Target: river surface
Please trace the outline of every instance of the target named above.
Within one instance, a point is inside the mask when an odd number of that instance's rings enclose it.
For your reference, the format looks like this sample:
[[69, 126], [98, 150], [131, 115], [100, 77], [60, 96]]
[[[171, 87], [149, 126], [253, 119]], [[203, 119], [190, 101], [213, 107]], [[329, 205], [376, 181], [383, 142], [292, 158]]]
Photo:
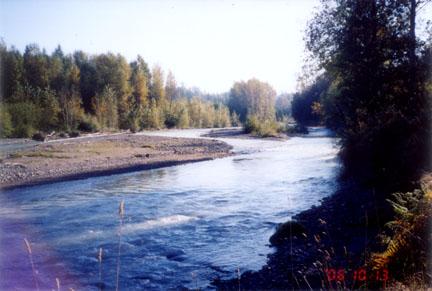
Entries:
[[[212, 279], [237, 277], [237, 270], [259, 270], [266, 262], [266, 255], [272, 252], [268, 242], [278, 223], [286, 222], [293, 215], [318, 204], [320, 199], [333, 193], [337, 188], [336, 177], [339, 164], [334, 138], [328, 137], [326, 129], [312, 129], [309, 136], [292, 138], [286, 141], [278, 141], [251, 139], [221, 139], [233, 145], [236, 156], [209, 161], [139, 172], [101, 177], [5, 191], [0, 196], [0, 290], [9, 290], [15, 286], [25, 290], [34, 288], [33, 274], [23, 238], [28, 238], [32, 251], [32, 258], [40, 286], [57, 290], [55, 278], [59, 278], [62, 289], [98, 290], [99, 278], [98, 252], [102, 247], [101, 280], [107, 291], [115, 288], [119, 236], [119, 203], [124, 200], [124, 218], [121, 241], [119, 290], [168, 290], [195, 289], [196, 279], [200, 289], [212, 289]], [[146, 134], [182, 137], [196, 137], [209, 131], [195, 129], [154, 132]]]

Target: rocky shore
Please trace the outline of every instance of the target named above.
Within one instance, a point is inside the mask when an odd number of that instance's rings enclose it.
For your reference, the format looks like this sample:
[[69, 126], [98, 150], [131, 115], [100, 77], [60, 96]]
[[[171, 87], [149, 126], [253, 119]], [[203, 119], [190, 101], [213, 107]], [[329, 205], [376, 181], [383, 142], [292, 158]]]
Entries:
[[[384, 222], [392, 218], [393, 213], [389, 204], [379, 194], [349, 185], [344, 185], [335, 194], [322, 200], [321, 205], [312, 208], [297, 215], [293, 219], [305, 233], [296, 232], [299, 227], [291, 227], [291, 236], [289, 232], [277, 240], [273, 238], [270, 246], [276, 249], [274, 253], [268, 255], [268, 262], [260, 271], [256, 272], [247, 271], [241, 274], [240, 280], [241, 290], [329, 290], [333, 289], [350, 290], [362, 287], [368, 289], [368, 284], [373, 284], [376, 276], [369, 271], [364, 281], [354, 280], [355, 273], [365, 269], [364, 262], [364, 253], [380, 250], [380, 246], [376, 240], [376, 235], [382, 228]], [[237, 277], [230, 280], [215, 280], [212, 284], [219, 290], [239, 290], [239, 281]], [[344, 280], [329, 280], [327, 270], [343, 270]]]
[[[102, 136], [94, 136], [55, 140], [30, 147], [7, 150], [0, 152], [0, 189], [4, 190], [19, 187], [73, 180], [97, 176], [123, 173], [169, 166], [187, 163], [214, 159], [228, 156], [231, 146], [223, 142], [215, 140], [186, 138], [173, 138], [122, 133]], [[4, 139], [5, 144], [11, 145]]]

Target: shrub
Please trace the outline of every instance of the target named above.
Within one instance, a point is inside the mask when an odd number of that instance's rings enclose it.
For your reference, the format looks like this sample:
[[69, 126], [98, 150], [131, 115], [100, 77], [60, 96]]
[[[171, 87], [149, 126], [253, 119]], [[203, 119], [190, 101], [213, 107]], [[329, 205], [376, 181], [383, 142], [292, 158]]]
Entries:
[[81, 131], [88, 132], [95, 132], [100, 130], [100, 126], [95, 116], [87, 115], [85, 114], [82, 116], [77, 129]]
[[0, 104], [0, 138], [4, 138], [11, 137], [13, 130], [12, 124], [11, 117], [8, 111], [6, 106], [1, 103]]
[[8, 111], [10, 115], [13, 126], [11, 137], [24, 138], [30, 138], [35, 133], [37, 125], [37, 121], [40, 115], [38, 108], [32, 103], [28, 102], [17, 102], [19, 103], [8, 104]]
[[259, 135], [263, 137], [277, 137], [278, 135], [277, 130], [278, 132], [279, 124], [275, 121], [270, 121], [266, 120], [259, 125], [258, 134]]
[[278, 122], [277, 122], [273, 120], [266, 120], [260, 121], [256, 115], [248, 115], [245, 122], [244, 129], [246, 133], [250, 133], [264, 137], [274, 137], [278, 136], [278, 131], [280, 131], [281, 127]]
[[257, 116], [248, 114], [246, 118], [246, 121], [244, 125], [244, 129], [246, 133], [250, 133], [257, 134], [259, 130], [260, 124], [260, 122]]

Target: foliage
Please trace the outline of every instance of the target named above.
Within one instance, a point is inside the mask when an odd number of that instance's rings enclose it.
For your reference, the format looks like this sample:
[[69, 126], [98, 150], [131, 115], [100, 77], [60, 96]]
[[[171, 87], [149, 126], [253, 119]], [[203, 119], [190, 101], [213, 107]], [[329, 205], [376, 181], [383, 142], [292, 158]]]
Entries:
[[31, 138], [36, 131], [37, 125], [37, 121], [40, 115], [37, 107], [33, 103], [19, 102], [17, 103], [10, 104], [6, 107], [10, 115], [13, 127], [11, 136], [15, 137], [26, 138]]
[[86, 132], [95, 132], [99, 131], [101, 127], [97, 120], [96, 116], [91, 115], [87, 114], [82, 114], [79, 121], [77, 128], [78, 130]]
[[267, 83], [259, 81], [260, 80], [254, 78], [247, 81], [236, 82], [231, 89], [229, 97], [228, 106], [231, 112], [235, 111], [238, 116], [240, 121], [245, 122], [248, 114], [256, 115], [260, 119], [265, 120], [263, 119], [273, 120], [275, 117], [274, 105], [276, 94], [275, 90]]
[[386, 224], [393, 232], [392, 236], [384, 236], [382, 241], [386, 246], [386, 250], [382, 253], [374, 255], [372, 263], [374, 269], [387, 269], [390, 276], [398, 280], [410, 274], [424, 274], [431, 267], [430, 254], [430, 242], [432, 239], [431, 225], [432, 219], [432, 190], [423, 186], [421, 189], [417, 189], [412, 192], [404, 193], [397, 193], [393, 194], [395, 200], [387, 200], [392, 204], [395, 214], [395, 220], [391, 221]]
[[117, 128], [118, 124], [118, 119], [117, 102], [116, 93], [108, 84], [104, 89], [102, 93], [98, 94], [94, 97], [92, 105], [97, 119], [102, 128]]
[[[326, 0], [322, 2], [322, 8], [308, 25], [307, 36], [307, 48], [331, 82], [326, 93], [313, 101], [322, 104], [322, 110], [326, 124], [337, 129], [342, 141], [341, 157], [347, 170], [356, 176], [377, 177], [386, 183], [402, 181], [416, 175], [417, 169], [424, 169], [428, 167], [428, 137], [430, 133], [430, 61], [431, 49], [430, 45], [415, 38], [415, 22], [417, 1], [406, 0], [398, 1], [374, 0], [370, 1]], [[309, 110], [310, 105], [302, 107]]]
[[241, 125], [241, 123], [236, 112], [234, 110], [231, 115], [231, 122], [232, 126], [237, 127]]
[[276, 137], [278, 136], [278, 132], [281, 131], [281, 127], [278, 122], [277, 122], [273, 120], [259, 120], [257, 115], [249, 114], [248, 114], [244, 125], [244, 129], [246, 133], [250, 133], [264, 137]]
[[282, 121], [286, 122], [292, 111], [292, 106], [293, 94], [282, 94], [277, 97], [277, 98], [275, 102], [275, 110], [276, 118], [278, 121]]
[[292, 102], [292, 115], [295, 120], [300, 123], [306, 125], [317, 125], [322, 123], [324, 116], [323, 111], [323, 107], [321, 104], [325, 98], [329, 87], [331, 82], [328, 76], [324, 75], [316, 79], [316, 81], [310, 87], [306, 88], [300, 93], [295, 93]]
[[4, 138], [11, 137], [12, 135], [13, 129], [12, 124], [11, 117], [7, 109], [4, 104], [0, 103], [0, 138]]
[[0, 42], [1, 75], [2, 99], [0, 106], [1, 137], [31, 137], [35, 131], [69, 130], [77, 129], [91, 132], [103, 129], [128, 129], [136, 131], [146, 128], [225, 127], [231, 124], [230, 113], [226, 106], [227, 94], [209, 94], [195, 88], [178, 87], [173, 73], [169, 71], [165, 82], [162, 67], [155, 65], [151, 73], [147, 64], [141, 56], [129, 64], [122, 55], [112, 53], [100, 54], [91, 56], [82, 51], [77, 51], [70, 55], [65, 55], [59, 45], [50, 56], [36, 44], [28, 44], [23, 55], [12, 46], [9, 50], [4, 42]]

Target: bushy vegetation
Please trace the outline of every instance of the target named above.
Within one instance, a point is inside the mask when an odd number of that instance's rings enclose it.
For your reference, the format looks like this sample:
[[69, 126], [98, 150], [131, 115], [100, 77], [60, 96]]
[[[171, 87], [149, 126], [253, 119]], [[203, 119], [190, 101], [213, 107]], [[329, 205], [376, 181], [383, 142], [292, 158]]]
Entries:
[[329, 77], [324, 75], [316, 79], [314, 83], [300, 92], [295, 93], [293, 97], [292, 104], [292, 117], [299, 123], [306, 125], [318, 125], [323, 124], [325, 118], [321, 102], [326, 97], [327, 91], [331, 83]]
[[254, 78], [247, 81], [237, 82], [234, 84], [230, 91], [228, 103], [229, 108], [232, 113], [232, 122], [238, 125], [243, 122], [245, 132], [264, 137], [278, 136], [278, 131], [281, 131], [281, 127], [277, 121], [276, 123], [275, 108], [275, 104], [276, 92], [268, 83], [262, 82]]
[[247, 116], [246, 121], [244, 125], [244, 129], [246, 133], [250, 133], [263, 137], [277, 137], [279, 132], [285, 132], [285, 127], [279, 124], [277, 121], [273, 120], [260, 120], [256, 115], [250, 114], [248, 115]]
[[[128, 63], [123, 56], [110, 53], [91, 56], [79, 50], [70, 55], [65, 55], [59, 45], [50, 56], [36, 44], [28, 44], [23, 55], [15, 47], [8, 48], [4, 43], [0, 43], [0, 50], [2, 85], [0, 108], [0, 137], [31, 137], [36, 131], [88, 131], [128, 129], [135, 131], [151, 128], [225, 127], [231, 125], [231, 116], [226, 104], [226, 94], [206, 94], [195, 88], [178, 87], [174, 76], [170, 71], [165, 78], [162, 67], [154, 66], [151, 71], [142, 57], [138, 56], [135, 61]], [[233, 116], [234, 122], [238, 124], [238, 116]]]
[[389, 222], [385, 225], [391, 230], [391, 234], [382, 236], [382, 242], [385, 246], [385, 252], [374, 254], [369, 263], [373, 270], [388, 270], [389, 277], [399, 281], [403, 281], [407, 278], [413, 279], [417, 282], [403, 282], [409, 285], [416, 284], [419, 289], [423, 289], [425, 283], [431, 282], [431, 278], [428, 272], [432, 266], [430, 254], [431, 248], [430, 243], [432, 239], [432, 189], [423, 185], [422, 189], [417, 189], [412, 192], [404, 193], [397, 193], [393, 194], [394, 198], [388, 201], [392, 204], [395, 214], [395, 220]]

